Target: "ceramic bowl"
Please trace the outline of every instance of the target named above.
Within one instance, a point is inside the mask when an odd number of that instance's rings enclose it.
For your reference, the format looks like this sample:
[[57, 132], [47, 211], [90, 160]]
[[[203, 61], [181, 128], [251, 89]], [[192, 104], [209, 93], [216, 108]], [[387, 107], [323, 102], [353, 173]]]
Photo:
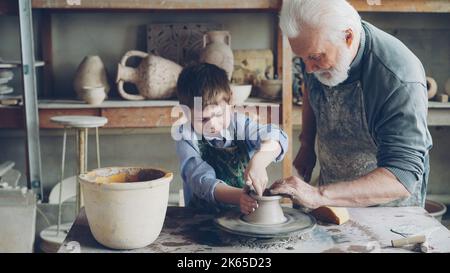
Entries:
[[82, 99], [87, 103], [93, 105], [98, 105], [102, 103], [105, 99], [106, 98], [105, 87], [83, 87], [82, 90]]
[[5, 84], [9, 82], [9, 81], [13, 79], [13, 73], [11, 71], [7, 70], [0, 70], [0, 84]]
[[231, 89], [232, 95], [231, 104], [238, 105], [243, 104], [245, 101], [250, 95], [252, 89], [252, 85], [231, 85]]
[[261, 80], [260, 86], [259, 87], [260, 89], [259, 96], [266, 99], [277, 99], [281, 97], [282, 85], [282, 80]]

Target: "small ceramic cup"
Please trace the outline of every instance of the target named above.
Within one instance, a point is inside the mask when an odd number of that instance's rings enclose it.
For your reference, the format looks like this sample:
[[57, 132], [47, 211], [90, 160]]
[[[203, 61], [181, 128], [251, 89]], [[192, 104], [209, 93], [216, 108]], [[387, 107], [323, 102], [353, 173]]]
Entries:
[[282, 208], [280, 204], [281, 196], [259, 196], [254, 194], [250, 194], [252, 198], [256, 199], [258, 203], [258, 208], [253, 212], [243, 217], [243, 220], [247, 222], [252, 224], [265, 225], [270, 225], [281, 224], [287, 221], [287, 219], [284, 215]]
[[83, 89], [83, 93], [82, 98], [86, 103], [93, 105], [98, 105], [102, 103], [105, 99], [106, 98], [105, 87], [102, 86], [100, 87], [83, 86], [82, 91]]

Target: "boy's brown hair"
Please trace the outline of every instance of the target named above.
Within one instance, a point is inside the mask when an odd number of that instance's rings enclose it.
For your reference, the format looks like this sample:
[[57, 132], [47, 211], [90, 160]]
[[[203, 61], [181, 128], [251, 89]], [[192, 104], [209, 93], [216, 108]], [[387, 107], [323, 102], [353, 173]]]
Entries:
[[177, 93], [180, 104], [185, 105], [192, 109], [194, 108], [194, 97], [202, 97], [202, 109], [209, 105], [216, 104], [223, 100], [229, 104], [231, 96], [231, 91], [226, 72], [222, 69], [215, 65], [206, 63], [200, 63], [184, 68], [179, 77], [177, 83]]

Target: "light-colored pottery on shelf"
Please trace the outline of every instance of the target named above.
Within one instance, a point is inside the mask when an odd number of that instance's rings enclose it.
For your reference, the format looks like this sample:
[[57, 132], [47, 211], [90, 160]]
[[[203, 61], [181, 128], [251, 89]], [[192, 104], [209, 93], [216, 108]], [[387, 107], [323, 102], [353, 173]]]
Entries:
[[11, 87], [7, 85], [0, 85], [0, 95], [4, 95], [8, 94], [13, 93], [13, 90], [15, 90]]
[[259, 96], [266, 99], [277, 99], [281, 97], [282, 89], [282, 80], [270, 80], [264, 79], [266, 80], [261, 80], [261, 82]]
[[436, 81], [431, 77], [426, 77], [427, 90], [428, 98], [429, 100], [435, 97], [436, 93], [437, 93], [438, 87]]
[[12, 80], [13, 78], [13, 72], [9, 70], [3, 69], [1, 69], [0, 72], [0, 84], [5, 84]]
[[231, 80], [234, 68], [234, 58], [233, 53], [231, 49], [231, 34], [227, 31], [208, 31], [203, 37], [203, 49], [200, 55], [200, 62], [208, 63], [213, 64], [225, 70], [227, 73], [229, 80]]
[[[181, 74], [182, 67], [174, 62], [158, 56], [140, 51], [134, 50], [128, 52], [123, 56], [121, 61], [118, 65], [118, 68], [116, 81], [119, 93], [124, 99], [131, 100], [160, 99], [167, 99], [175, 96], [176, 90], [176, 85], [180, 72]], [[124, 90], [124, 82], [130, 82], [135, 84], [139, 92], [139, 95], [129, 94]], [[137, 57], [142, 58], [142, 60], [137, 68], [130, 67], [126, 66], [126, 62], [131, 57]]]
[[103, 87], [94, 87], [84, 86], [82, 89], [82, 99], [87, 103], [93, 105], [99, 105], [104, 101], [106, 97], [105, 88]]
[[274, 74], [273, 59], [274, 59], [272, 51], [268, 49], [263, 50], [233, 50], [234, 60], [234, 69], [232, 77], [232, 82], [238, 84], [251, 84], [255, 86], [260, 85], [260, 80], [268, 78], [273, 78]]
[[174, 174], [163, 170], [151, 168], [129, 167], [113, 167], [97, 169], [79, 176], [79, 182], [81, 183], [86, 213], [90, 229], [95, 239], [101, 244], [114, 249], [134, 249], [144, 247], [154, 242], [160, 234], [165, 218], [169, 195], [169, 186]]
[[258, 196], [254, 194], [251, 194], [252, 198], [256, 199], [258, 203], [258, 208], [253, 212], [243, 217], [243, 220], [247, 222], [252, 224], [263, 225], [273, 225], [285, 223], [287, 219], [284, 215], [282, 208], [280, 204], [281, 196]]
[[104, 64], [99, 56], [86, 56], [80, 64], [76, 72], [73, 84], [76, 93], [80, 99], [83, 99], [83, 86], [92, 86], [97, 87], [101, 86], [104, 87], [104, 91], [107, 97], [110, 90], [110, 86], [108, 82], [107, 73]]
[[236, 105], [240, 105], [244, 103], [245, 101], [250, 95], [252, 89], [252, 85], [237, 85], [233, 84], [231, 85], [230, 86], [232, 95], [231, 98], [231, 104]]

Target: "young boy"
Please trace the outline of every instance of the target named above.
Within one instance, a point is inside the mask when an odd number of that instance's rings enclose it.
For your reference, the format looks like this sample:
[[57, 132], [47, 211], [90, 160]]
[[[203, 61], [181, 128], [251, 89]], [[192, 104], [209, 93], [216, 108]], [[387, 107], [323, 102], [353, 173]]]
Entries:
[[248, 214], [254, 211], [258, 205], [256, 201], [248, 195], [249, 186], [253, 186], [258, 195], [262, 195], [268, 181], [266, 167], [272, 162], [277, 162], [282, 160], [288, 148], [288, 136], [274, 125], [261, 125], [242, 114], [232, 112], [230, 106], [231, 92], [226, 72], [217, 66], [210, 64], [198, 64], [184, 69], [180, 75], [177, 84], [177, 91], [180, 104], [188, 107], [189, 121], [175, 130], [183, 137], [176, 144], [177, 152], [180, 162], [181, 175], [184, 182], [184, 196], [186, 206], [218, 209], [232, 205], [239, 205], [242, 213]]

